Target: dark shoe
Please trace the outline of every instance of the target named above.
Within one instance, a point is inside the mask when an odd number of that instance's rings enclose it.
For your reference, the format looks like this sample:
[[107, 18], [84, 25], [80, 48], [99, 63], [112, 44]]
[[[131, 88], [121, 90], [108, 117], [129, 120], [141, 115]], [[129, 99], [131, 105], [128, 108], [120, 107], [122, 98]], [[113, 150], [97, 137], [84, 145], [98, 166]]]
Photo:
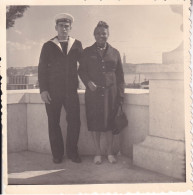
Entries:
[[53, 158], [53, 162], [56, 164], [58, 164], [62, 162], [62, 158]]
[[68, 158], [72, 160], [70, 161], [77, 163], [81, 163], [82, 162], [80, 157], [77, 155], [75, 156], [71, 156]]

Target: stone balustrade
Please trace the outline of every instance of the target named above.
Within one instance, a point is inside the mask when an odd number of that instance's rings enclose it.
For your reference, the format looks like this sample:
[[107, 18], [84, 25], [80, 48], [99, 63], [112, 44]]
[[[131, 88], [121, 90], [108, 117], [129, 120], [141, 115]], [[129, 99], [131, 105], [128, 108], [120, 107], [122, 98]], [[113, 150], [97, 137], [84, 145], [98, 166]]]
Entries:
[[[8, 144], [8, 152], [17, 152], [26, 150], [43, 153], [51, 153], [48, 135], [48, 130], [47, 117], [45, 109], [45, 106], [40, 97], [39, 90], [18, 90], [16, 91], [8, 91], [7, 98], [7, 122]], [[145, 140], [149, 127], [149, 91], [141, 89], [126, 89], [125, 93], [124, 110], [128, 118], [129, 123], [127, 127], [123, 130], [121, 134], [114, 136], [114, 148], [115, 152], [121, 151], [125, 155], [132, 157], [133, 145], [140, 143]], [[94, 155], [94, 149], [93, 144], [90, 133], [87, 129], [85, 110], [84, 90], [80, 90], [79, 94], [81, 113], [81, 129], [79, 141], [79, 153], [82, 155]], [[64, 139], [65, 141], [66, 133], [66, 127], [65, 112], [62, 108], [61, 118], [60, 122]], [[105, 152], [105, 141], [103, 136], [101, 142], [104, 154]]]
[[137, 72], [143, 73], [148, 77], [149, 81], [149, 129], [148, 134], [145, 140], [138, 144], [134, 144], [133, 151], [133, 161], [135, 165], [161, 173], [172, 177], [182, 179], [184, 182], [186, 178], [186, 158], [185, 151], [186, 147], [185, 138], [185, 104], [184, 97], [185, 99], [184, 86], [184, 68], [182, 63], [181, 65], [179, 60], [179, 64], [165, 64], [158, 66], [153, 65], [147, 66], [138, 66]]

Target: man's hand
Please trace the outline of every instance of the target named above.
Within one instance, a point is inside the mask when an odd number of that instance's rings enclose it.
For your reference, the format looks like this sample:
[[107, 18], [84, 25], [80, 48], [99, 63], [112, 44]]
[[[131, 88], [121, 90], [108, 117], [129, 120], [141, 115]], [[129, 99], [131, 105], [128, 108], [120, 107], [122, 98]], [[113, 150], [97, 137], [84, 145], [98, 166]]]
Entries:
[[41, 93], [41, 97], [42, 101], [48, 104], [50, 104], [51, 98], [48, 92], [49, 91], [44, 91]]
[[88, 86], [91, 91], [95, 91], [97, 88], [97, 86], [91, 81], [89, 81], [88, 84]]

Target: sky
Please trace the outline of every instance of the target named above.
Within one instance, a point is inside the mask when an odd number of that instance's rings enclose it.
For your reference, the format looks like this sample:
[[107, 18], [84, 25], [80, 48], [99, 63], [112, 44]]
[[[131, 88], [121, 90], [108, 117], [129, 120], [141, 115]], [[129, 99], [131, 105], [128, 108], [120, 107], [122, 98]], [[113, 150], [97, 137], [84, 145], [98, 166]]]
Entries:
[[110, 35], [108, 41], [112, 46], [119, 50], [122, 57], [125, 52], [127, 63], [162, 63], [162, 53], [170, 51], [176, 48], [182, 41], [183, 33], [180, 29], [183, 19], [181, 15], [172, 11], [171, 7], [167, 5], [103, 5], [79, 5], [67, 6], [30, 6], [25, 12], [23, 17], [16, 20], [14, 27], [7, 29], [7, 66], [10, 67], [37, 66], [38, 64], [40, 54], [43, 43], [56, 36], [54, 16], [59, 13], [70, 13], [75, 18], [70, 35], [82, 42], [84, 48], [92, 45], [95, 41], [93, 34], [93, 31], [95, 27], [100, 20], [107, 22], [109, 25]]

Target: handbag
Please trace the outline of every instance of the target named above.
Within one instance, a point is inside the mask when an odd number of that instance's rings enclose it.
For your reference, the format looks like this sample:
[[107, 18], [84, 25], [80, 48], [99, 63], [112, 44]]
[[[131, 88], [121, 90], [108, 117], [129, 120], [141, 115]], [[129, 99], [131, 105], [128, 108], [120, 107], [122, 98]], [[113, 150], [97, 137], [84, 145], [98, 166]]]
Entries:
[[125, 113], [124, 112], [122, 108], [122, 105], [119, 105], [119, 107], [115, 116], [114, 121], [115, 127], [113, 131], [112, 132], [113, 135], [119, 134], [127, 125], [128, 127], [128, 120]]

